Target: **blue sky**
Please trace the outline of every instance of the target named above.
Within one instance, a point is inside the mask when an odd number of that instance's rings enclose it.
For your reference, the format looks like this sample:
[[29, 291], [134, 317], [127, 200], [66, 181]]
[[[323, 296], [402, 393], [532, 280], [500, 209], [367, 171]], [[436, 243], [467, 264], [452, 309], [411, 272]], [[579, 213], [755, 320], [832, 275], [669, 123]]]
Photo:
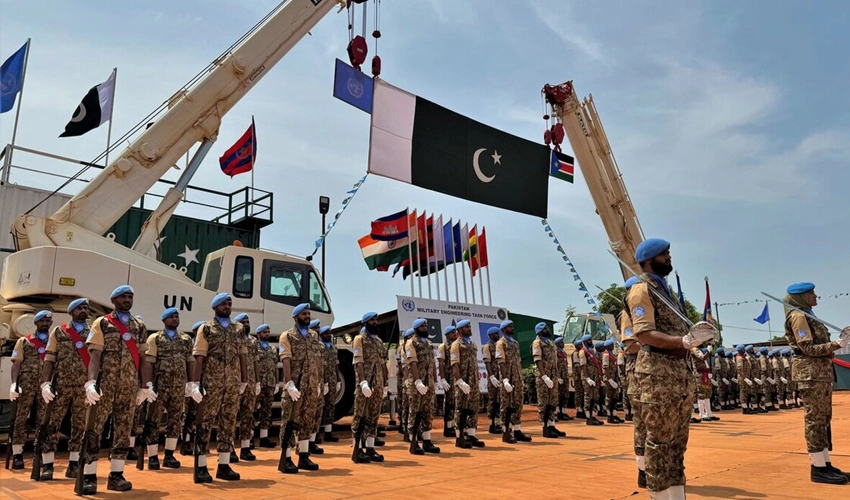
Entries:
[[[688, 298], [700, 309], [704, 300], [703, 275], [710, 278], [713, 301], [724, 303], [758, 299], [762, 290], [781, 296], [788, 282], [813, 281], [823, 298], [815, 312], [839, 326], [850, 322], [850, 296], [827, 297], [850, 291], [845, 249], [848, 245], [846, 191], [850, 150], [850, 66], [844, 63], [850, 42], [845, 29], [850, 22], [850, 7], [841, 2], [804, 3], [755, 1], [566, 2], [558, 0], [467, 2], [433, 0], [381, 3], [383, 78], [391, 83], [475, 119], [532, 140], [542, 141], [542, 84], [573, 80], [580, 97], [592, 93], [646, 236], [670, 239], [673, 259]], [[106, 126], [77, 138], [57, 138], [85, 92], [118, 68], [113, 138], [123, 133], [176, 90], [272, 8], [275, 2], [226, 0], [77, 3], [47, 1], [3, 2], [0, 20], [0, 57], [6, 58], [29, 37], [33, 39], [17, 144], [84, 160], [95, 158], [105, 145]], [[262, 247], [302, 255], [309, 254], [321, 230], [316, 198], [328, 194], [335, 212], [349, 187], [366, 172], [370, 117], [332, 97], [334, 58], [346, 59], [347, 16], [330, 13], [226, 116], [218, 140], [192, 184], [231, 192], [251, 181], [248, 174], [231, 179], [221, 174], [216, 159], [240, 136], [255, 115], [258, 134], [257, 186], [275, 190], [275, 224], [263, 232]], [[408, 282], [366, 269], [356, 242], [368, 229], [370, 220], [410, 206], [488, 227], [494, 305], [560, 321], [568, 304], [584, 309], [584, 297], [537, 219], [460, 200], [378, 177], [369, 177], [327, 240], [327, 281], [339, 324], [357, 319], [363, 311], [395, 308], [395, 294], [409, 294]], [[621, 280], [616, 264], [606, 251], [608, 241], [580, 171], [574, 184], [550, 181], [549, 221], [589, 289]], [[764, 306], [755, 303], [720, 307], [726, 343], [767, 339], [767, 330], [753, 321]], [[13, 181], [54, 189], [57, 181], [16, 173]], [[15, 113], [0, 114], [0, 142], [9, 143]], [[773, 331], [782, 329], [780, 308], [772, 304]], [[33, 166], [50, 166], [30, 157], [17, 157]]]

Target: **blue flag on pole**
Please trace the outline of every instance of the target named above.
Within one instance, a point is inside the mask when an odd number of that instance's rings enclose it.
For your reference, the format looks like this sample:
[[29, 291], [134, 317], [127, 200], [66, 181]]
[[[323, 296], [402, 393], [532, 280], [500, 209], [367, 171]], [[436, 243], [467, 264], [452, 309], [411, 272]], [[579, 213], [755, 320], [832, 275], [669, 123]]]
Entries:
[[336, 59], [333, 96], [367, 113], [371, 114], [372, 110], [373, 94], [373, 79], [361, 71], [350, 66], [339, 59]]
[[760, 316], [756, 318], [754, 318], [754, 321], [759, 322], [757, 323], [763, 324], [767, 323], [770, 319], [769, 315], [768, 306], [767, 302], [766, 302], [763, 310]]
[[27, 42], [22, 47], [5, 61], [0, 68], [0, 113], [5, 113], [13, 108], [17, 95], [22, 89], [24, 73], [24, 63], [27, 47]]
[[687, 309], [686, 304], [681, 285], [678, 273], [676, 273], [676, 279], [678, 292], [678, 300], [681, 306], [683, 311], [687, 311]]

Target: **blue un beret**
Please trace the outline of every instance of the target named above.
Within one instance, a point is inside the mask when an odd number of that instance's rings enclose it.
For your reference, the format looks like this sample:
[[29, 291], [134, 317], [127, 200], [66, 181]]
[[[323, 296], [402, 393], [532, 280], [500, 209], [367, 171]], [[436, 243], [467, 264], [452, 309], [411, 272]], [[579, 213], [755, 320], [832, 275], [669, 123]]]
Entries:
[[578, 348], [577, 349], [581, 348], [582, 342], [581, 340], [577, 340], [573, 342], [574, 347]]
[[110, 300], [115, 298], [123, 294], [128, 293], [134, 294], [134, 291], [132, 287], [128, 285], [121, 285], [114, 289], [110, 296]]
[[36, 322], [46, 318], [51, 319], [52, 317], [52, 312], [48, 310], [41, 310], [35, 314], [34, 319], [33, 321]]
[[626, 281], [624, 286], [627, 290], [631, 288], [634, 284], [640, 281], [638, 277], [634, 276], [633, 276]]
[[727, 359], [728, 358], [732, 358], [734, 356], [734, 352], [731, 351], [726, 354]]
[[423, 318], [417, 318], [412, 324], [412, 328], [414, 329], [418, 328], [427, 324], [427, 320]]
[[216, 295], [211, 302], [211, 308], [216, 308], [227, 300], [233, 300], [229, 293], [225, 292], [221, 292]]
[[490, 335], [495, 334], [499, 334], [500, 332], [499, 328], [495, 327], [491, 327], [487, 330], [487, 334]]
[[331, 326], [327, 325], [320, 328], [322, 329], [319, 330], [319, 334], [322, 335], [330, 331], [331, 330]]
[[635, 252], [635, 260], [639, 263], [649, 260], [659, 255], [670, 248], [670, 243], [665, 240], [657, 238], [650, 238], [639, 244]]
[[310, 308], [308, 303], [302, 303], [298, 305], [293, 309], [292, 316], [293, 318], [297, 316], [302, 312], [305, 310]]
[[161, 315], [161, 320], [164, 320], [170, 316], [174, 314], [178, 314], [178, 311], [176, 307], [171, 307], [164, 310]]
[[535, 333], [539, 334], [539, 333], [543, 331], [543, 329], [547, 327], [547, 324], [544, 322], [539, 322], [539, 323], [535, 325]]
[[244, 321], [242, 320], [248, 319], [248, 317], [247, 313], [241, 313], [239, 314], [233, 318], [234, 321], [239, 322]]
[[320, 320], [318, 319], [312, 319], [307, 328], [314, 329], [320, 325]]
[[79, 298], [74, 300], [68, 305], [67, 312], [68, 314], [72, 313], [73, 310], [82, 305], [88, 303], [88, 299], [86, 298]]
[[414, 334], [415, 332], [413, 328], [409, 328], [411, 329], [407, 329], [404, 333], [404, 336], [405, 338], [410, 336]]
[[602, 342], [597, 342], [594, 344], [594, 348], [598, 351], [604, 349], [604, 343]]
[[581, 342], [585, 342], [591, 340], [592, 340], [592, 336], [590, 334], [586, 334], [581, 337]]
[[457, 328], [455, 327], [457, 326], [450, 325], [444, 329], [444, 335], [447, 335], [455, 332]]
[[204, 321], [198, 321], [193, 325], [192, 330], [194, 332], [204, 324]]
[[375, 312], [368, 312], [363, 315], [361, 319], [361, 323], [364, 324], [373, 319], [377, 317], [377, 313]]
[[614, 345], [614, 341], [613, 339], [609, 339], [604, 342], [604, 346], [606, 347], [610, 347]]
[[270, 325], [266, 324], [260, 324], [256, 329], [256, 333], [258, 334], [264, 331], [270, 330]]
[[815, 286], [814, 283], [808, 282], [799, 282], [788, 286], [786, 292], [789, 294], [801, 294], [808, 293], [814, 290]]
[[769, 349], [767, 347], [763, 346], [759, 349], [760, 354], [761, 353], [767, 353]]
[[746, 350], [750, 350], [754, 349], [754, 346], [750, 344], [745, 347]]
[[556, 343], [563, 342], [563, 337], [559, 336], [554, 339], [555, 344]]
[[740, 351], [745, 349], [744, 345], [740, 344], [738, 344], [735, 348], [735, 350]]
[[467, 319], [464, 319], [457, 322], [457, 328], [462, 328], [471, 324], [471, 321]]
[[499, 327], [500, 330], [504, 330], [507, 326], [513, 325], [513, 321], [509, 320], [505, 320], [503, 321], [502, 321]]

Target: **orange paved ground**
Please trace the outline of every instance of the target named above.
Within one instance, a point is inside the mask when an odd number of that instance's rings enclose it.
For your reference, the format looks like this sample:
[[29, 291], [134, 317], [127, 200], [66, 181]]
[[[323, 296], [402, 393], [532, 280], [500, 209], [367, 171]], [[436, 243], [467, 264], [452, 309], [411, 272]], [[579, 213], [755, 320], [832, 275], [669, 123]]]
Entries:
[[[127, 463], [126, 478], [134, 483], [133, 491], [126, 493], [107, 492], [104, 484], [108, 463], [102, 459], [98, 496], [127, 499], [171, 496], [177, 498], [284, 498], [337, 499], [358, 497], [451, 498], [648, 498], [648, 493], [635, 487], [636, 468], [631, 449], [631, 424], [590, 427], [576, 421], [558, 424], [569, 436], [556, 440], [541, 438], [534, 407], [525, 407], [522, 427], [535, 438], [531, 444], [504, 445], [498, 437], [478, 432], [488, 445], [484, 449], [458, 450], [442, 436], [435, 440], [444, 452], [437, 456], [413, 457], [397, 432], [388, 431], [387, 446], [380, 450], [387, 459], [383, 464], [354, 465], [350, 460], [350, 439], [336, 444], [323, 444], [327, 454], [315, 458], [322, 470], [285, 476], [277, 472], [278, 450], [255, 450], [259, 460], [251, 464], [239, 463], [233, 467], [243, 476], [236, 484], [217, 481], [210, 485], [193, 485], [189, 458], [178, 455], [185, 469], [137, 472], [132, 462]], [[809, 465], [802, 433], [802, 408], [753, 416], [745, 416], [737, 412], [719, 412], [721, 422], [692, 424], [687, 456], [688, 498], [755, 499], [850, 498], [850, 486], [815, 485], [808, 480]], [[74, 498], [72, 481], [65, 478], [48, 483], [31, 482], [28, 470], [11, 472], [0, 468], [0, 492], [11, 498]], [[833, 428], [835, 466], [850, 469], [850, 393], [835, 394]], [[67, 454], [58, 456], [55, 476], [63, 477]], [[27, 467], [31, 464], [29, 454], [25, 456]]]

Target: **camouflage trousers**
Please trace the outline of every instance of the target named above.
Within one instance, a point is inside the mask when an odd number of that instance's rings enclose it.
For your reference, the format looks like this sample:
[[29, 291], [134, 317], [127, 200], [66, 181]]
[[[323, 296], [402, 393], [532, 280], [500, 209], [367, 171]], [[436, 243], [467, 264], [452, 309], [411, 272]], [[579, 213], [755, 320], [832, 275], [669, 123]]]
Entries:
[[355, 433], [360, 426], [361, 419], [367, 419], [369, 425], [362, 428], [362, 438], [373, 438], [377, 436], [377, 426], [382, 403], [382, 388], [378, 387], [373, 389], [372, 395], [368, 398], [363, 395], [358, 384], [355, 395], [354, 412], [354, 417], [352, 421], [352, 432]]
[[21, 392], [16, 401], [14, 432], [12, 438], [12, 444], [19, 445], [25, 444], [27, 435], [27, 421], [35, 406], [36, 416], [36, 422], [40, 423], [45, 407], [45, 405], [38, 382], [37, 373], [34, 377], [26, 377], [22, 376], [20, 381]]
[[217, 452], [222, 453], [229, 453], [234, 450], [233, 443], [240, 400], [238, 389], [238, 380], [231, 380], [224, 383], [219, 382], [205, 385], [206, 395], [201, 403], [203, 407], [201, 412], [203, 417], [197, 432], [199, 444], [199, 454], [204, 455], [209, 454], [209, 441], [212, 427], [217, 427]]
[[819, 452], [829, 447], [828, 427], [831, 423], [832, 413], [832, 395], [833, 387], [831, 382], [810, 382], [799, 382], [799, 390], [804, 406], [804, 430], [807, 449], [809, 453]]
[[600, 380], [594, 377], [593, 379], [597, 386], [591, 386], [587, 381], [587, 376], [582, 381], [584, 396], [583, 407], [588, 417], [590, 417], [590, 412], [592, 412], [595, 404], [599, 402], [598, 397]]
[[[158, 396], [156, 401], [149, 406], [147, 420], [154, 422], [157, 430], [162, 418], [163, 411], [167, 412], [167, 420], [165, 431], [167, 438], [176, 438], [180, 436], [185, 400], [185, 382], [178, 380], [178, 384], [160, 385], [160, 387], [156, 387]], [[153, 444], [158, 441], [158, 434], [150, 436]]]
[[[546, 386], [541, 377], [535, 377], [538, 405], [538, 421], [546, 425], [546, 419], [547, 407], [557, 408], [558, 404], [558, 384], [557, 380], [553, 380], [554, 384], [551, 389]], [[548, 417], [553, 420], [556, 416], [553, 414]]]
[[[315, 415], [321, 411], [320, 405], [322, 400], [318, 395], [316, 386], [308, 384], [302, 384], [300, 390], [301, 396], [297, 401], [293, 401], [285, 389], [281, 399], [282, 410], [280, 432], [281, 445], [290, 447], [295, 446], [297, 441], [308, 440], [313, 431], [312, 430], [315, 420]], [[291, 422], [297, 426], [297, 432], [293, 434], [290, 442], [285, 444], [283, 439], [286, 427]]]
[[641, 382], [643, 376], [634, 372], [634, 365], [631, 366], [632, 372], [627, 374], [628, 386], [628, 390], [623, 392], [626, 392], [625, 400], [629, 402], [633, 413], [633, 442], [634, 452], [636, 456], [645, 456], [646, 430], [646, 426], [643, 418], [640, 392]]
[[[504, 386], [500, 389], [500, 415], [503, 425], [507, 426], [509, 424], [516, 425], [520, 425], [521, 421], [521, 415], [523, 404], [523, 386], [521, 380], [514, 381], [513, 390], [509, 393]], [[512, 414], [509, 423], [507, 419], [507, 408], [511, 408], [514, 410]]]
[[[641, 381], [641, 414], [646, 430], [645, 450], [647, 485], [650, 492], [663, 491], [674, 485], [684, 485], [686, 481], [684, 470], [684, 455], [687, 447], [690, 417], [693, 410], [692, 405], [693, 393], [690, 374], [683, 364], [672, 360], [663, 364], [657, 374], [643, 374]], [[665, 356], [662, 354], [649, 354], [653, 356]]]
[[430, 388], [426, 394], [422, 395], [409, 383], [407, 388], [408, 412], [408, 418], [409, 426], [413, 427], [417, 415], [421, 413], [422, 419], [419, 423], [419, 432], [431, 431], [436, 397], [434, 390]]
[[[95, 414], [94, 435], [101, 436], [105, 425], [110, 416], [112, 417], [113, 429], [113, 441], [110, 455], [112, 459], [125, 460], [130, 447], [129, 437], [133, 427], [135, 414], [139, 407], [136, 403], [136, 396], [138, 389], [138, 377], [135, 372], [109, 373], [102, 371], [100, 378], [101, 382], [99, 388], [102, 393], [100, 400], [93, 408]], [[90, 464], [98, 458], [98, 450], [89, 449], [87, 455]]]
[[323, 414], [325, 397], [322, 392], [323, 384], [319, 384], [316, 398], [316, 402], [311, 415], [308, 429], [310, 434], [317, 433], [319, 429]]
[[400, 392], [400, 409], [399, 413], [400, 417], [400, 425], [404, 428], [408, 428], [411, 423], [409, 416], [410, 414], [410, 404], [408, 392], [410, 385], [409, 380], [403, 380], [403, 386]]
[[[477, 416], [480, 405], [480, 393], [476, 379], [474, 385], [470, 383], [470, 393], [466, 394], [458, 388], [455, 388], [455, 421], [458, 429], [477, 429]], [[464, 409], [472, 412], [467, 418], [462, 418], [461, 413]], [[521, 411], [521, 404], [519, 407]]]
[[197, 407], [197, 403], [191, 398], [185, 398], [185, 402], [184, 406], [185, 410], [184, 421], [184, 433], [189, 434], [193, 434], [196, 427]]
[[71, 416], [71, 434], [67, 449], [72, 452], [81, 452], [86, 416], [85, 391], [83, 386], [64, 386], [60, 385], [56, 387], [56, 398], [52, 403], [49, 425], [50, 428], [41, 451], [47, 453], [56, 451], [58, 439], [57, 432], [67, 412], [70, 408]]
[[574, 399], [575, 407], [577, 411], [584, 409], [584, 387], [581, 381], [576, 377], [573, 378], [575, 392], [574, 395]]
[[272, 407], [274, 399], [274, 386], [263, 386], [260, 393], [257, 397], [257, 404], [258, 408], [257, 413], [257, 424], [260, 429], [267, 429], [271, 426], [272, 414]]
[[495, 419], [499, 418], [501, 407], [501, 389], [493, 385], [492, 383], [488, 381], [488, 403], [487, 407], [488, 411], [488, 417], [491, 419]]
[[631, 399], [628, 395], [630, 384], [628, 375], [621, 377], [621, 387], [622, 391], [621, 395], [624, 413], [629, 414], [633, 413]]
[[615, 405], [618, 398], [619, 392], [619, 387], [616, 389], [609, 384], [612, 379], [616, 384], [617, 380], [610, 378], [604, 382], [605, 406], [606, 408], [611, 409], [613, 405]]
[[249, 382], [244, 392], [241, 396], [240, 394], [238, 415], [239, 437], [243, 440], [249, 440], [253, 438], [254, 432], [254, 412], [256, 408], [257, 396], [255, 393], [255, 384]]
[[740, 402], [742, 406], [745, 406], [749, 397], [754, 394], [753, 387], [750, 387], [743, 378], [741, 378], [738, 385]]
[[335, 415], [335, 406], [337, 393], [335, 383], [329, 385], [329, 389], [328, 394], [323, 396], [324, 399], [322, 409], [320, 421], [320, 425], [324, 426], [333, 424]]

